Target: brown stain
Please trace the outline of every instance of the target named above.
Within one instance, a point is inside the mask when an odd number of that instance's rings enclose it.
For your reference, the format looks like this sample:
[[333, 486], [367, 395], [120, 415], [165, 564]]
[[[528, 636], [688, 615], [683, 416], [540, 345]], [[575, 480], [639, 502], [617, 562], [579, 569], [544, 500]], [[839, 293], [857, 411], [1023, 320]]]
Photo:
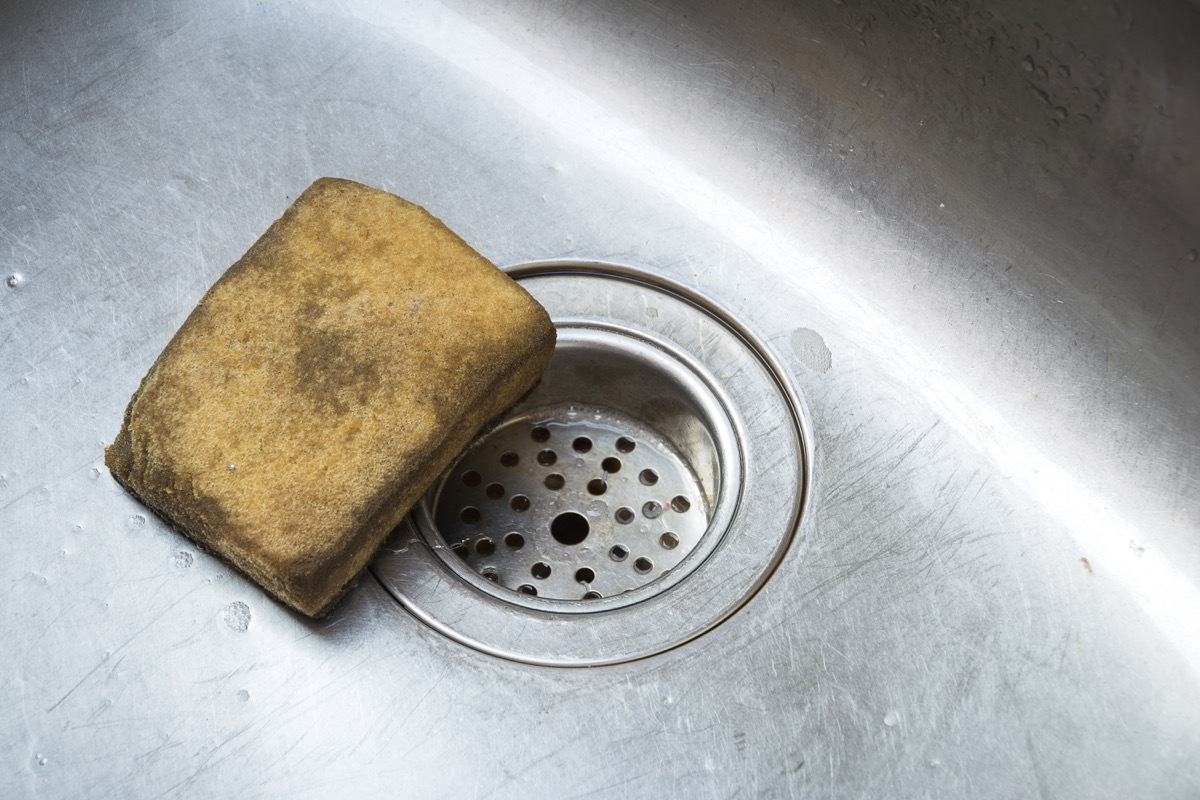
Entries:
[[308, 396], [319, 410], [331, 410], [341, 416], [350, 410], [351, 400], [360, 405], [367, 405], [382, 385], [378, 359], [361, 356], [352, 335], [318, 328], [309, 329], [297, 322], [297, 350], [294, 357], [295, 385], [299, 393]]
[[1080, 557], [1080, 562], [1086, 571], [1090, 575], [1094, 574], [1092, 566], [1090, 563], [1089, 559], [1085, 557]]
[[380, 360], [364, 350], [359, 338], [350, 333], [330, 329], [323, 320], [326, 310], [343, 306], [361, 290], [361, 284], [356, 281], [308, 281], [305, 293], [308, 298], [300, 307], [293, 325], [296, 349], [293, 359], [295, 385], [299, 393], [309, 397], [319, 411], [332, 411], [340, 416], [350, 411], [352, 403], [367, 406], [382, 385]]

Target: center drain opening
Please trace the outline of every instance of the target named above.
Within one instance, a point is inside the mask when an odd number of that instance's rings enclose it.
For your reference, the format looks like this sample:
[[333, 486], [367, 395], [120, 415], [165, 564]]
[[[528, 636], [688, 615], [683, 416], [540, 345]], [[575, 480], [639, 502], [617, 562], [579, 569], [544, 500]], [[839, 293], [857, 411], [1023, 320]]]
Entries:
[[622, 596], [653, 583], [681, 567], [708, 535], [711, 512], [721, 497], [722, 450], [731, 451], [733, 433], [720, 404], [692, 364], [643, 338], [601, 329], [563, 327], [554, 356], [538, 388], [510, 418], [470, 446], [433, 492], [432, 518], [448, 549], [510, 602], [591, 601]]
[[570, 545], [575, 545], [580, 543], [587, 537], [590, 527], [585, 517], [575, 512], [565, 512], [555, 517], [550, 527], [553, 538], [561, 544]]

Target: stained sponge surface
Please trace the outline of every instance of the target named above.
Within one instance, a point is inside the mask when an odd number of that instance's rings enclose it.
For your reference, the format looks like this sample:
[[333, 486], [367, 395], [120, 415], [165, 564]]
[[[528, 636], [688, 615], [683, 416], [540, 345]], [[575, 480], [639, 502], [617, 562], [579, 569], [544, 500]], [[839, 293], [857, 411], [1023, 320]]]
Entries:
[[547, 313], [528, 293], [425, 210], [394, 195], [345, 180], [324, 178], [316, 181], [208, 291], [150, 369], [128, 405], [122, 429], [106, 453], [106, 465], [127, 489], [189, 536], [230, 561], [283, 602], [312, 617], [325, 613], [364, 567], [385, 537], [480, 428], [516, 402], [536, 384], [552, 353], [556, 334]]

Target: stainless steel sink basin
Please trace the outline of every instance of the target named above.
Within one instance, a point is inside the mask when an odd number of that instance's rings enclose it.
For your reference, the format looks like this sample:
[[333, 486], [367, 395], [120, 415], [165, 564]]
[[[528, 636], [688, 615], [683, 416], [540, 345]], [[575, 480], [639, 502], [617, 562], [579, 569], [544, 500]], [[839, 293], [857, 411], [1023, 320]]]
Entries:
[[[1200, 261], [1200, 8], [1184, 0], [1052, 7], [1031, 0], [783, 3], [553, 2], [64, 2], [6, 2], [0, 14], [0, 566], [4, 646], [0, 648], [0, 796], [439, 796], [1194, 797], [1200, 794]], [[315, 177], [355, 178], [423, 204], [499, 265], [582, 260], [650, 276], [716, 302], [777, 367], [801, 414], [806, 463], [786, 468], [791, 488], [759, 506], [787, 519], [808, 486], [800, 523], [730, 576], [749, 587], [699, 623], [679, 611], [637, 619], [681, 631], [678, 646], [609, 665], [571, 670], [492, 655], [442, 632], [368, 573], [327, 620], [302, 620], [146, 512], [111, 479], [101, 460], [136, 383], [204, 291]], [[676, 582], [702, 600], [723, 590], [700, 569]], [[459, 620], [500, 600], [463, 583]], [[386, 578], [404, 596], [405, 572]]]

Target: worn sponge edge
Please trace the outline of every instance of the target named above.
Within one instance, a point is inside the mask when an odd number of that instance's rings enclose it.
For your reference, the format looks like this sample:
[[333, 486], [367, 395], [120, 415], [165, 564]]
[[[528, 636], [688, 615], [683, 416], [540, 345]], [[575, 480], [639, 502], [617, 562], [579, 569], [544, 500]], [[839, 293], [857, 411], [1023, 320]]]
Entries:
[[545, 310], [523, 289], [422, 208], [393, 195], [345, 180], [326, 178], [316, 181], [208, 291], [156, 361], [129, 402], [121, 432], [105, 454], [113, 475], [136, 496], [199, 543], [225, 557], [283, 602], [312, 617], [326, 613], [421, 494], [484, 425], [519, 400], [538, 381], [554, 350], [555, 330]]

